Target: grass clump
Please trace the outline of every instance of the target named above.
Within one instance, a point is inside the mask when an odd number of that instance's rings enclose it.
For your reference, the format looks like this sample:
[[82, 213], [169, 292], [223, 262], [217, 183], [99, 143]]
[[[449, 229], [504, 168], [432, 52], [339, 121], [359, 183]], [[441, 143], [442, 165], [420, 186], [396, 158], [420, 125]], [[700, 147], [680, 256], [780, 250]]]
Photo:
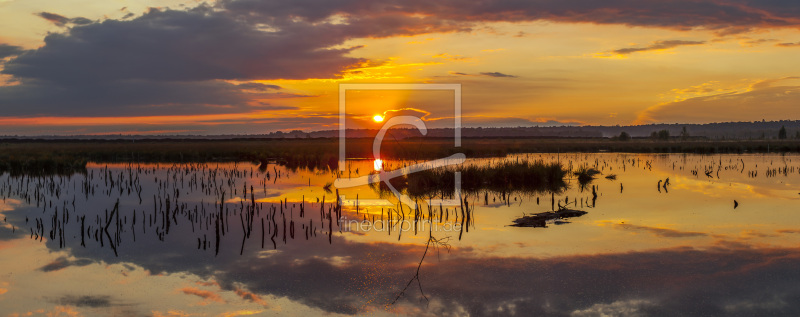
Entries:
[[597, 170], [593, 168], [588, 168], [584, 166], [582, 166], [577, 170], [573, 173], [577, 178], [579, 183], [583, 184], [587, 184], [595, 179], [595, 175], [599, 174], [601, 173]]

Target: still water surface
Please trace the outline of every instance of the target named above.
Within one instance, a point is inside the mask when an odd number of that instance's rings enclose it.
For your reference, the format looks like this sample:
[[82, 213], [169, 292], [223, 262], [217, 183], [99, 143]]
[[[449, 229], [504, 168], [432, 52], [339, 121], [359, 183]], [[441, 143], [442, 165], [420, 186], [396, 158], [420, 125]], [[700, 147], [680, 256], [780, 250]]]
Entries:
[[[90, 164], [86, 175], [36, 177], [1, 175], [0, 182], [0, 315], [171, 316], [313, 315], [577, 315], [799, 315], [800, 307], [800, 155], [655, 155], [602, 153], [598, 154], [529, 154], [490, 159], [469, 159], [465, 164], [489, 165], [508, 160], [558, 161], [566, 168], [593, 167], [602, 173], [583, 187], [569, 174], [566, 189], [558, 193], [482, 192], [465, 194], [467, 207], [428, 206], [421, 198], [419, 210], [397, 206], [370, 206], [365, 200], [385, 196], [368, 186], [340, 190], [340, 194], [360, 202], [336, 208], [336, 187], [324, 188], [338, 177], [329, 171], [289, 170], [277, 165], [260, 166], [247, 163], [171, 164]], [[528, 214], [550, 211], [560, 205], [589, 212], [582, 216], [548, 223], [546, 228], [512, 227], [513, 220]], [[350, 161], [343, 177], [366, 175], [381, 166], [389, 170], [410, 162]]]

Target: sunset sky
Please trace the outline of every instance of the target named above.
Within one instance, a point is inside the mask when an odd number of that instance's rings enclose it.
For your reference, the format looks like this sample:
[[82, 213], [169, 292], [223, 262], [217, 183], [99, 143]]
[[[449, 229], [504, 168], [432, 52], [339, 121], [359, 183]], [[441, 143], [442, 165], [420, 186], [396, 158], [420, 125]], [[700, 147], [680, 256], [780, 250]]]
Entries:
[[[465, 126], [612, 125], [800, 119], [800, 5], [790, 0], [715, 0], [504, 1], [404, 0], [393, 1], [339, 0], [264, 1], [260, 0], [223, 0], [215, 2], [177, 1], [0, 0], [0, 135], [153, 134], [252, 134], [299, 129], [306, 131], [337, 129], [339, 83], [461, 83]], [[409, 108], [436, 127], [452, 118], [452, 92], [348, 92], [348, 114], [364, 127], [380, 127], [369, 118]]]

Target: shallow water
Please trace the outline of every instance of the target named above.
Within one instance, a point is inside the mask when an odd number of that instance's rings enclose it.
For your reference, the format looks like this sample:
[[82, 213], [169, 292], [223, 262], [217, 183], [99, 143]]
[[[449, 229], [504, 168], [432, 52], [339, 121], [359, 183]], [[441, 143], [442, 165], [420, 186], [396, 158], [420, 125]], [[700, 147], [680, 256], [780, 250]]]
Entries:
[[[800, 313], [798, 277], [800, 229], [800, 155], [658, 155], [601, 153], [597, 154], [530, 154], [491, 159], [469, 159], [465, 164], [492, 164], [505, 160], [558, 161], [568, 168], [593, 167], [603, 173], [584, 187], [569, 175], [568, 188], [556, 194], [544, 193], [465, 193], [467, 206], [428, 206], [423, 198], [417, 211], [404, 206], [401, 212], [390, 194], [388, 206], [367, 201], [382, 196], [369, 186], [338, 190], [347, 199], [341, 211], [336, 206], [336, 187], [322, 188], [336, 179], [335, 173], [246, 164], [90, 164], [87, 175], [57, 176], [40, 178], [1, 176], [0, 244], [0, 314], [60, 314], [147, 316], [201, 316], [345, 314], [378, 315], [795, 315]], [[557, 204], [589, 212], [584, 216], [549, 223], [546, 228], [524, 228], [508, 226], [525, 214], [549, 211]], [[343, 177], [365, 176], [377, 167], [374, 161], [349, 161]], [[387, 170], [415, 162], [382, 162]]]

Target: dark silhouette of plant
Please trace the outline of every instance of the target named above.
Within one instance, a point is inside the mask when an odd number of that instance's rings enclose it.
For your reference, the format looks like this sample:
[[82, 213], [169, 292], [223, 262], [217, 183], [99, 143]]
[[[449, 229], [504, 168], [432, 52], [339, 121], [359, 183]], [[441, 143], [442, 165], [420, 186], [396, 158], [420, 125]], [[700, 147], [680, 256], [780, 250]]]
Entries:
[[653, 131], [651, 134], [651, 138], [653, 139], [662, 140], [669, 140], [670, 136], [670, 134], [668, 130], [664, 129], [664, 130], [657, 131]]
[[680, 134], [681, 138], [684, 140], [688, 139], [689, 135], [686, 125], [685, 127], [684, 125]]

